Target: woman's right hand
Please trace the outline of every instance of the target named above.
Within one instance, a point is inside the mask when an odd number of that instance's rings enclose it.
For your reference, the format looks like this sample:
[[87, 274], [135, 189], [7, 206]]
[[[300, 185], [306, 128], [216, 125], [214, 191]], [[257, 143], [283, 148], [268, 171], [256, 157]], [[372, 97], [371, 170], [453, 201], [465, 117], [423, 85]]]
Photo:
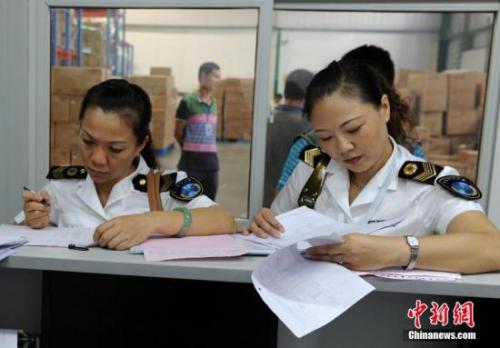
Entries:
[[261, 238], [265, 238], [269, 235], [275, 238], [279, 238], [284, 231], [283, 227], [278, 221], [275, 217], [274, 213], [270, 209], [266, 208], [261, 208], [257, 214], [248, 228], [242, 231], [246, 234], [252, 233]]
[[24, 202], [23, 208], [25, 216], [24, 223], [32, 228], [37, 229], [43, 228], [49, 226], [50, 204], [50, 194], [46, 191], [41, 191], [40, 193], [36, 193], [24, 190], [22, 194]]

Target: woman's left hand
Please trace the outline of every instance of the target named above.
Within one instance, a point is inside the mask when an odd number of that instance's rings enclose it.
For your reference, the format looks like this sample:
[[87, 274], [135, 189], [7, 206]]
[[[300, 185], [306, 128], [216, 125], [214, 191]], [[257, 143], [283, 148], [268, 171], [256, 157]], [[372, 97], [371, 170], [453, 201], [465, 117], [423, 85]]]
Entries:
[[356, 233], [343, 236], [344, 242], [340, 244], [330, 244], [312, 247], [306, 250], [307, 258], [338, 263], [350, 269], [361, 271], [362, 270], [374, 270], [389, 267], [401, 266], [406, 265], [410, 255], [410, 249], [403, 237], [396, 237], [374, 236]]
[[93, 240], [102, 247], [119, 250], [124, 250], [141, 243], [147, 239], [156, 231], [157, 225], [157, 220], [154, 214], [148, 213], [143, 214], [139, 214], [116, 217], [100, 225], [95, 230]]

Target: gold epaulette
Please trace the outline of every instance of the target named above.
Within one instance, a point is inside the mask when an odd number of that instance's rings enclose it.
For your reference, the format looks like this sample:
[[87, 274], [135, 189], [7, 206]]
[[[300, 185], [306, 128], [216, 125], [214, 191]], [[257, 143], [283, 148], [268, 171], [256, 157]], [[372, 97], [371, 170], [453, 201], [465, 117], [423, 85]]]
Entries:
[[414, 161], [406, 161], [402, 166], [399, 172], [398, 177], [411, 180], [421, 183], [429, 184], [434, 185], [436, 179], [439, 174], [443, 169], [443, 166], [436, 165], [430, 162]]
[[85, 179], [87, 175], [87, 172], [85, 168], [86, 167], [73, 165], [74, 166], [52, 166], [49, 172], [45, 178], [53, 180], [62, 179]]
[[[174, 185], [176, 181], [177, 175], [176, 171], [174, 173], [162, 175], [160, 178], [160, 187], [159, 192], [168, 192]], [[143, 174], [137, 174], [132, 181], [135, 189], [142, 192], [147, 192], [147, 175]]]
[[315, 168], [322, 158], [325, 157], [330, 158], [326, 154], [322, 152], [320, 148], [313, 145], [307, 145], [301, 152], [299, 158], [308, 165], [314, 168]]

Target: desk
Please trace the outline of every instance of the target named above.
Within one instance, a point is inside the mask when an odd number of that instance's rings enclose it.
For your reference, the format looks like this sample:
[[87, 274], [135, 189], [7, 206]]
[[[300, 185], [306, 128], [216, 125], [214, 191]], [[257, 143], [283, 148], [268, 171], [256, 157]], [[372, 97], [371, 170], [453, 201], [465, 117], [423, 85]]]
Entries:
[[[0, 263], [0, 278], [3, 290], [0, 290], [0, 308], [8, 308], [9, 311], [0, 311], [0, 327], [16, 327], [34, 326], [33, 322], [26, 321], [26, 317], [36, 318], [41, 309], [41, 285], [41, 272], [51, 271], [137, 277], [177, 279], [246, 284], [251, 283], [251, 273], [264, 258], [258, 257], [244, 257], [232, 259], [197, 260], [161, 262], [146, 262], [141, 255], [131, 255], [126, 252], [112, 251], [95, 248], [85, 252], [59, 248], [22, 247], [16, 250], [14, 254]], [[369, 277], [365, 279], [376, 288], [376, 290], [326, 327], [300, 340], [296, 339], [283, 325], [279, 324], [277, 347], [313, 347], [331, 346], [329, 337], [338, 343], [344, 340], [349, 343], [349, 347], [364, 347], [368, 341], [373, 345], [373, 335], [377, 336], [381, 345], [386, 347], [399, 346], [404, 328], [409, 328], [406, 312], [414, 303], [416, 298], [426, 301], [448, 302], [452, 308], [455, 297], [500, 299], [500, 273], [466, 276], [456, 282], [393, 281]], [[12, 290], [18, 287], [23, 293], [16, 299], [6, 299], [4, 284], [9, 283], [7, 292], [11, 295], [16, 292]], [[386, 332], [385, 339], [374, 331], [390, 328], [391, 334]], [[31, 297], [40, 301], [25, 302], [27, 292], [32, 292]], [[14, 308], [24, 315], [14, 317], [9, 313]], [[405, 342], [405, 347], [420, 346], [414, 342]], [[457, 342], [446, 345], [439, 341], [439, 347], [447, 346], [456, 347]], [[363, 340], [359, 335], [360, 326], [365, 331]], [[489, 306], [500, 302], [491, 299]], [[425, 342], [424, 347], [431, 347], [430, 342]], [[32, 315], [25, 315], [28, 310]], [[389, 337], [397, 336], [396, 340]], [[42, 327], [40, 320], [38, 328]]]

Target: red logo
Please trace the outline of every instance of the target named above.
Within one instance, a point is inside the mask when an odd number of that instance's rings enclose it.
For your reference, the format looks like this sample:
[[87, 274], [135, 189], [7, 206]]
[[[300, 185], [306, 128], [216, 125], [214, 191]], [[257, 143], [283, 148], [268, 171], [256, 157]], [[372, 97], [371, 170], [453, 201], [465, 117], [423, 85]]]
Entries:
[[[474, 316], [474, 303], [471, 301], [467, 301], [462, 304], [456, 301], [453, 311], [453, 325], [457, 326], [465, 324], [471, 328], [475, 327]], [[435, 326], [439, 325], [443, 326], [447, 326], [449, 322], [449, 316], [450, 308], [447, 303], [440, 304], [436, 302], [432, 301], [431, 304], [429, 322], [430, 320], [430, 325]], [[408, 310], [407, 315], [408, 319], [413, 319], [414, 328], [421, 329], [421, 317], [429, 307], [427, 304], [418, 299], [415, 301], [415, 307]]]
[[409, 309], [407, 315], [408, 319], [414, 319], [414, 326], [419, 329], [421, 328], [421, 324], [420, 319], [421, 315], [427, 310], [428, 306], [424, 303], [423, 303], [418, 299], [417, 298], [415, 308]]

